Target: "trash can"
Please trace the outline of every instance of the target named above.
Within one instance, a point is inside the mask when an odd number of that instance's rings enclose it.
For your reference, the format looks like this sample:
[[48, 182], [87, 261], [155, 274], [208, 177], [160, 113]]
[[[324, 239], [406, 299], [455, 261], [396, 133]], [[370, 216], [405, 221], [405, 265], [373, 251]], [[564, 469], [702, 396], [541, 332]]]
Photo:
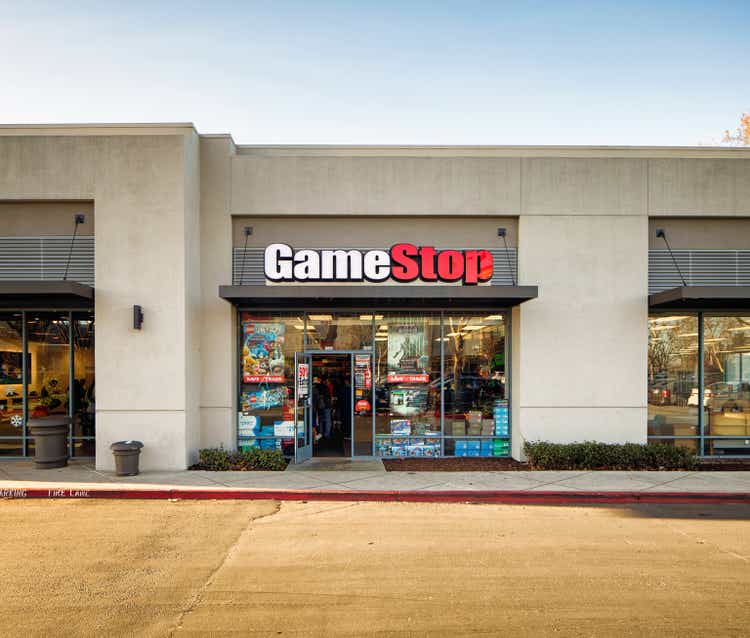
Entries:
[[133, 476], [139, 474], [139, 461], [140, 451], [144, 444], [139, 441], [128, 440], [113, 443], [110, 447], [114, 456], [116, 472], [116, 476]]
[[66, 467], [68, 458], [68, 438], [71, 420], [69, 416], [49, 416], [45, 417], [28, 419], [28, 426], [35, 443], [35, 465], [37, 469], [49, 469]]

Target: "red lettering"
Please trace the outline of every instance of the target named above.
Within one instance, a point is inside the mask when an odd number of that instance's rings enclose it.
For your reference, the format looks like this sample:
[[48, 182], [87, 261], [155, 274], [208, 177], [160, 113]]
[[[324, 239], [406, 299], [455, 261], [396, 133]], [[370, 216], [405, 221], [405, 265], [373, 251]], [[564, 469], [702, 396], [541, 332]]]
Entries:
[[440, 280], [448, 282], [457, 281], [461, 279], [464, 275], [464, 257], [461, 252], [452, 250], [446, 250], [440, 252], [437, 259], [437, 273]]
[[487, 281], [492, 278], [493, 268], [492, 256], [490, 252], [485, 250], [481, 251], [470, 250], [472, 251], [466, 251], [465, 256], [466, 261], [464, 279], [464, 283], [471, 285]]
[[433, 247], [425, 246], [420, 248], [419, 253], [421, 260], [421, 279], [428, 281], [437, 281], [437, 275], [435, 269], [435, 261], [436, 251]]
[[418, 256], [418, 250], [416, 246], [412, 244], [404, 243], [394, 245], [390, 251], [392, 264], [391, 271], [391, 275], [396, 281], [408, 282], [416, 280], [419, 276], [419, 266], [415, 258]]

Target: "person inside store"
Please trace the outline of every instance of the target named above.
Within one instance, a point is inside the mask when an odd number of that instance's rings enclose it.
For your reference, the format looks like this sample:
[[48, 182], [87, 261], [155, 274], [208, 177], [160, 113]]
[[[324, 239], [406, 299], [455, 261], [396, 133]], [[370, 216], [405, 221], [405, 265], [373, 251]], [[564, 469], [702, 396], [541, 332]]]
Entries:
[[317, 442], [322, 438], [329, 438], [331, 434], [332, 421], [331, 417], [332, 399], [327, 379], [322, 379], [316, 376], [313, 381], [313, 398], [314, 426], [317, 431], [315, 438]]

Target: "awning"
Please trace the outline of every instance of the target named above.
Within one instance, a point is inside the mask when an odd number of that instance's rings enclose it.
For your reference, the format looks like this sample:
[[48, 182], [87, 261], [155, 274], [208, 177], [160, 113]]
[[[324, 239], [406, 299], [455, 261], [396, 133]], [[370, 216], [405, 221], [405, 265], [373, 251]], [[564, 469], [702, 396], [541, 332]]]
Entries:
[[666, 290], [649, 296], [649, 308], [653, 310], [706, 310], [725, 311], [744, 310], [750, 308], [750, 286], [683, 286]]
[[483, 286], [363, 285], [359, 286], [341, 285], [320, 286], [316, 285], [244, 285], [230, 286], [219, 286], [219, 296], [237, 306], [253, 308], [295, 309], [314, 308], [394, 308], [418, 311], [424, 309], [440, 310], [453, 308], [472, 309], [488, 309], [514, 306], [539, 296], [537, 286]]
[[0, 308], [9, 309], [32, 309], [37, 310], [48, 309], [52, 310], [63, 309], [91, 309], [94, 305], [94, 288], [90, 286], [71, 281], [53, 280], [18, 280], [16, 281], [0, 281]]

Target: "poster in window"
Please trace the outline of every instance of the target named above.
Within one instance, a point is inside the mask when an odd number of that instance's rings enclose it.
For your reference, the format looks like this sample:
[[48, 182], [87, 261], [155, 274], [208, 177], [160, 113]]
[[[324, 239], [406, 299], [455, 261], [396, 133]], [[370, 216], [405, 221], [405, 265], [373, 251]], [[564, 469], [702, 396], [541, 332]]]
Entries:
[[281, 322], [245, 321], [243, 325], [243, 339], [242, 360], [243, 382], [247, 384], [258, 383], [281, 383], [285, 382], [284, 369], [284, 356], [283, 349], [285, 333], [285, 324]]
[[387, 383], [412, 383], [416, 384], [429, 382], [429, 376], [426, 370], [429, 364], [428, 348], [429, 344], [425, 320], [412, 318], [403, 318], [402, 320], [394, 321], [389, 325], [387, 357], [388, 368]]

